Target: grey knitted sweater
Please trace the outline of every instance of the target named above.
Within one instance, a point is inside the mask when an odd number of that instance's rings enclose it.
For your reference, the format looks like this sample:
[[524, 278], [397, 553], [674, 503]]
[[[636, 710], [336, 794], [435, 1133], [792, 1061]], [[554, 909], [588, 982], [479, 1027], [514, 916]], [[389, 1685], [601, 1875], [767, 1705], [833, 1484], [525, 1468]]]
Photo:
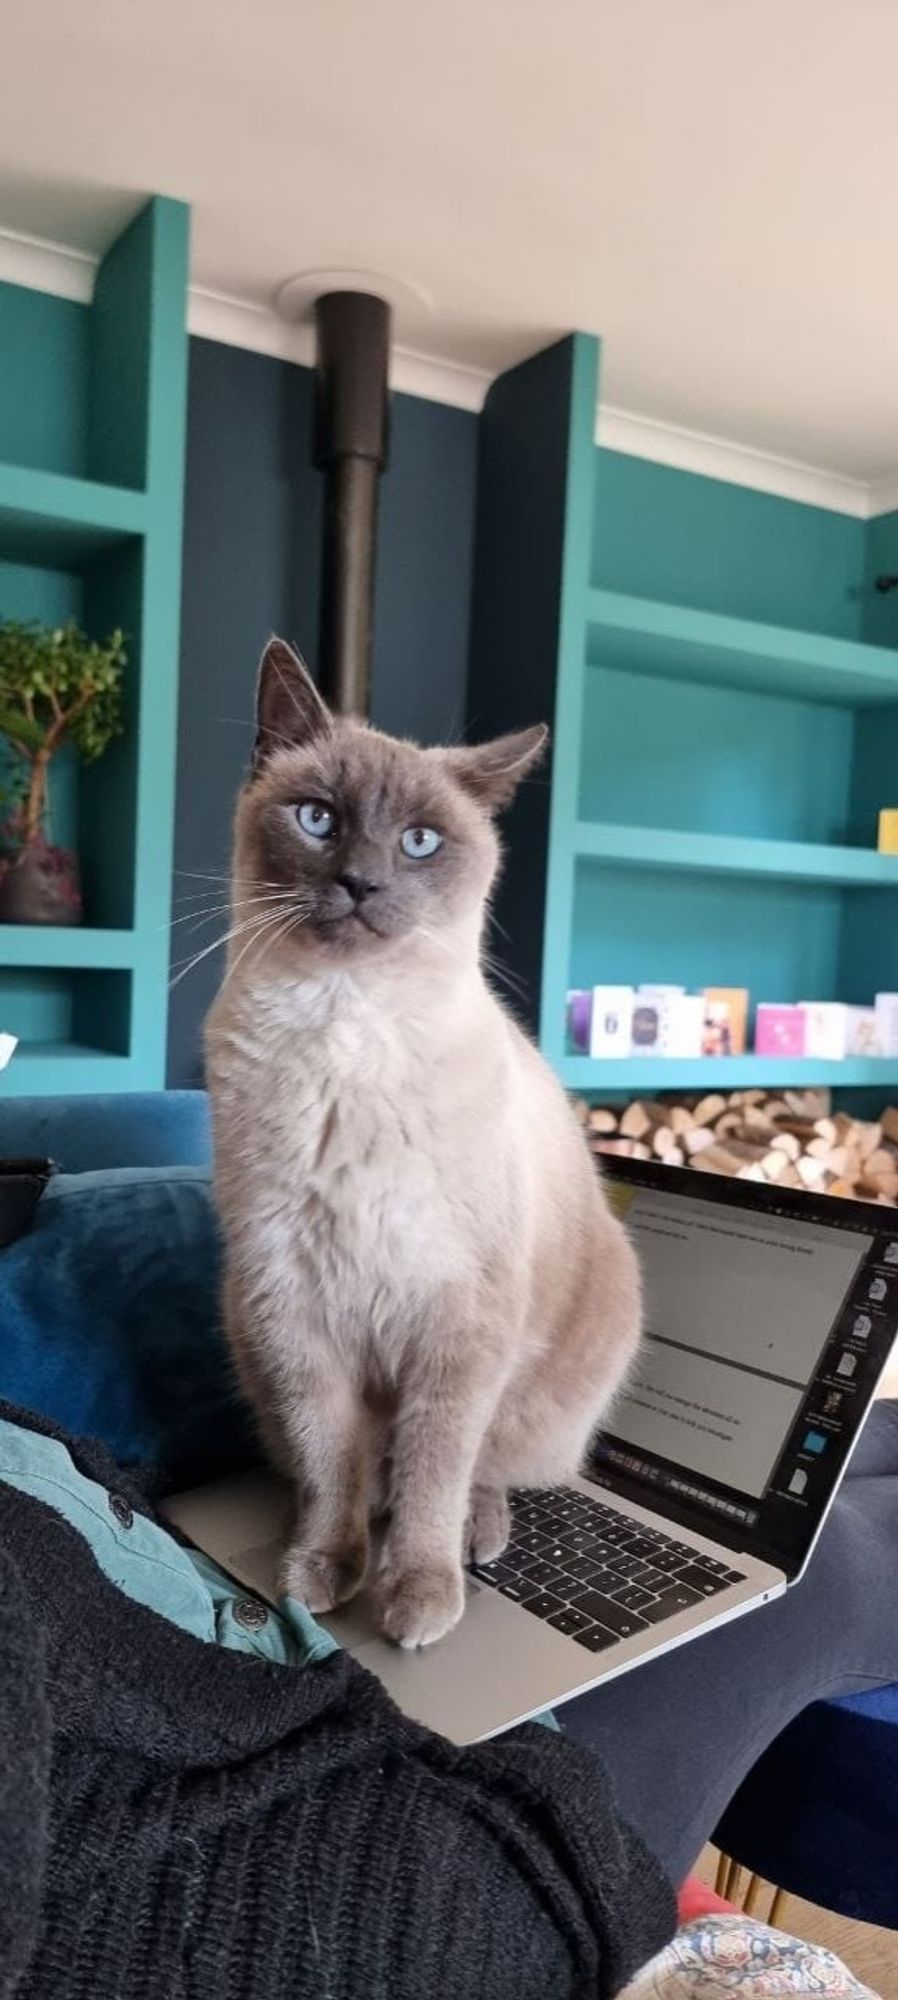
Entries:
[[[673, 1896], [655, 1861], [617, 1817], [600, 1764], [559, 1737], [534, 1726], [490, 1745], [457, 1749], [403, 1718], [373, 1679], [343, 1653], [299, 1672], [205, 1645], [122, 1595], [101, 1573], [81, 1537], [52, 1509], [0, 1483], [0, 1994], [23, 2000], [311, 2000], [592, 2000], [611, 1995], [669, 1938], [674, 1920]], [[98, 1448], [67, 1442], [81, 1468], [149, 1514], [144, 1491]]]

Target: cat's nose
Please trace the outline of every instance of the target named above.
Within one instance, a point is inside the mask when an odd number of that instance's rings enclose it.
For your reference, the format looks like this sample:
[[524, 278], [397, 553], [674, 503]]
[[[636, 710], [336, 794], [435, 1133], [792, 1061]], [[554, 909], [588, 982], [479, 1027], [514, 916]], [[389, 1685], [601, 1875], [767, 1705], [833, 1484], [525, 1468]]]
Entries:
[[379, 889], [380, 884], [364, 874], [354, 871], [346, 871], [337, 877], [338, 885], [344, 887], [357, 905]]

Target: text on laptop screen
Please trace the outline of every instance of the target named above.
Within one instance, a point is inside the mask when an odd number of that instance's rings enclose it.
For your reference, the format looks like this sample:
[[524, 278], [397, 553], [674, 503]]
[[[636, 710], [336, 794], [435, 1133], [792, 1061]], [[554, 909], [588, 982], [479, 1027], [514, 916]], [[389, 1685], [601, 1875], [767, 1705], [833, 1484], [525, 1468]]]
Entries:
[[[761, 1498], [766, 1491], [823, 1352], [850, 1305], [873, 1235], [656, 1191], [618, 1185], [612, 1195], [640, 1258], [645, 1296], [645, 1339], [626, 1392], [615, 1405], [607, 1428], [615, 1439], [745, 1495]], [[865, 1292], [849, 1325], [863, 1337]]]

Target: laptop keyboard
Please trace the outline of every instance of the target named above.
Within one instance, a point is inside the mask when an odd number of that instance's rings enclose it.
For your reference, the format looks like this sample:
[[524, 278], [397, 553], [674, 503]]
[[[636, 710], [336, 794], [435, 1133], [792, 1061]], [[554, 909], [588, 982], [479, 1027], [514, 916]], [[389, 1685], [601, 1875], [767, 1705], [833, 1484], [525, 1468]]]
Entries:
[[511, 1600], [596, 1654], [744, 1580], [744, 1574], [571, 1488], [519, 1492], [512, 1497], [513, 1524], [510, 1542], [498, 1561], [473, 1566], [473, 1573]]

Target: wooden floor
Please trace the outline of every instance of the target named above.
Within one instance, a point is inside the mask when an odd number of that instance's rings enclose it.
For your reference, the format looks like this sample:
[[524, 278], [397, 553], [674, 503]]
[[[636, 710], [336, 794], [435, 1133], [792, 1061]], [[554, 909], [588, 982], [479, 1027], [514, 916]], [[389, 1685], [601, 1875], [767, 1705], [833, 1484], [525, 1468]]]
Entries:
[[[866, 1983], [878, 2000], [898, 2000], [898, 1932], [884, 1930], [835, 1915], [793, 1897], [787, 1903], [779, 1927], [790, 1934], [825, 1946], [835, 1953], [860, 1981]], [[718, 1861], [718, 1852], [710, 1846], [705, 1849], [695, 1872], [713, 1887]], [[772, 1892], [765, 1892], [754, 1914], [763, 1920], [767, 1920]]]

